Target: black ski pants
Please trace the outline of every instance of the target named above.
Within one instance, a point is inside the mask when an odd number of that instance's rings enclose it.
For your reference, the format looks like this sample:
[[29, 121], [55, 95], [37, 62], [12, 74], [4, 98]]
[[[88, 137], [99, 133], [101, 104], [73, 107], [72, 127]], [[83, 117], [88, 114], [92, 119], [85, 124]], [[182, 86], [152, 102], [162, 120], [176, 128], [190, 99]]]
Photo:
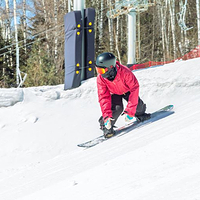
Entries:
[[[111, 97], [111, 101], [112, 105], [111, 108], [114, 121], [113, 119], [112, 124], [113, 126], [122, 112], [123, 112], [124, 108], [123, 103], [123, 99], [124, 99], [128, 102], [129, 97], [130, 93], [131, 92], [127, 92], [127, 93], [122, 95], [112, 94]], [[138, 116], [143, 115], [145, 113], [146, 109], [146, 104], [144, 104], [144, 103], [139, 97], [138, 100], [138, 104], [136, 110], [136, 114], [134, 115]], [[102, 116], [99, 120], [100, 124], [104, 124], [103, 118]]]

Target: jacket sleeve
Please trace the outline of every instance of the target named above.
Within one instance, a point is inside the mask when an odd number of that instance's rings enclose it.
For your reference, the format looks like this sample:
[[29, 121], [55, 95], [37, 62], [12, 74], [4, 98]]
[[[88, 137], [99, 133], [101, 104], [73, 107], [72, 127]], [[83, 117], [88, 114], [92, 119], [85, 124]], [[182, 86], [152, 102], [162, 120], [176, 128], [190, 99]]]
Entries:
[[98, 98], [100, 105], [102, 113], [102, 115], [104, 119], [108, 117], [112, 117], [111, 104], [111, 95], [106, 85], [101, 79], [100, 74], [97, 78], [97, 84], [98, 94]]
[[137, 106], [138, 102], [139, 94], [139, 84], [134, 74], [130, 71], [125, 74], [125, 82], [127, 86], [128, 87], [129, 87], [130, 94], [129, 96], [128, 103], [126, 107], [125, 112], [131, 116], [135, 116]]

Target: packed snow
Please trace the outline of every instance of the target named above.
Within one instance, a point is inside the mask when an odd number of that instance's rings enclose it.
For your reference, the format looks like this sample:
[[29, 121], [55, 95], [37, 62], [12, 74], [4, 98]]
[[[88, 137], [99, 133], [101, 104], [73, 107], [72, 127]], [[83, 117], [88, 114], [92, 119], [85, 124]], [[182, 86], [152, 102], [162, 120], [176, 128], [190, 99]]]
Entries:
[[[133, 72], [139, 81], [140, 87], [140, 96], [147, 105], [147, 112], [152, 112], [169, 104], [173, 104], [175, 113], [158, 121], [136, 129], [120, 137], [116, 137], [89, 149], [77, 148], [78, 144], [97, 137], [103, 134], [99, 128], [98, 120], [101, 114], [97, 96], [96, 77], [83, 82], [79, 88], [63, 91], [64, 85], [35, 87], [16, 89], [0, 89], [0, 200], [76, 200], [80, 199], [85, 200], [161, 200], [200, 200], [200, 96], [200, 57], [186, 61], [181, 61], [154, 68], [150, 68]], [[121, 116], [116, 125], [120, 126], [124, 124], [124, 117]]]

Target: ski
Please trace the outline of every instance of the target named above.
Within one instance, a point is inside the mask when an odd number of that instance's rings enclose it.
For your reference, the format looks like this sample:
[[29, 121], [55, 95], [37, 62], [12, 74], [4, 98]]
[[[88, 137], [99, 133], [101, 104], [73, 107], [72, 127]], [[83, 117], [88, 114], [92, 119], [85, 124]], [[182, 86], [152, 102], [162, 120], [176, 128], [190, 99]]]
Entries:
[[115, 130], [116, 131], [115, 135], [110, 138], [105, 138], [104, 135], [102, 135], [96, 138], [86, 142], [77, 145], [78, 147], [89, 148], [94, 146], [107, 140], [109, 140], [115, 137], [118, 137], [123, 135], [139, 127], [144, 126], [150, 123], [152, 123], [168, 116], [174, 113], [173, 108], [175, 106], [171, 105], [170, 105], [163, 107], [163, 108], [156, 111], [152, 113], [150, 119], [146, 120], [142, 122], [138, 121], [135, 121], [129, 124], [127, 124]]

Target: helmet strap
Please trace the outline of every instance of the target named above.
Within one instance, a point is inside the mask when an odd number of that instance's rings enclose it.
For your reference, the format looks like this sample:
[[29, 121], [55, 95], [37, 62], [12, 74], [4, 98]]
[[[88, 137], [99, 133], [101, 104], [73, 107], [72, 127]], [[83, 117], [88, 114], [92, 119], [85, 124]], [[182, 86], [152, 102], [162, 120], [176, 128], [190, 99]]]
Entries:
[[117, 72], [117, 68], [112, 66], [112, 68], [104, 74], [102, 74], [102, 75], [103, 78], [107, 78], [109, 81], [113, 81], [115, 79]]

